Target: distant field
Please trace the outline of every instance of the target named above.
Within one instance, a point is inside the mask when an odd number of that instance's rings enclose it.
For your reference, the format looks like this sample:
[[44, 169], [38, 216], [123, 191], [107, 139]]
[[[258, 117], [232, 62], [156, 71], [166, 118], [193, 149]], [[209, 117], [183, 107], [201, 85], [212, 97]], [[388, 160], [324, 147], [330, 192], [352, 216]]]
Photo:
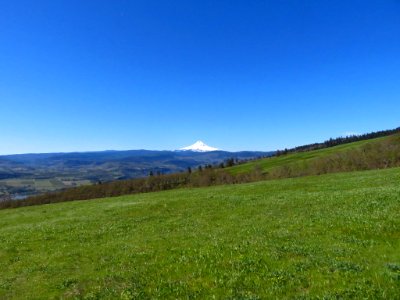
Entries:
[[44, 193], [58, 190], [69, 187], [76, 186], [91, 184], [91, 180], [77, 180], [53, 179], [20, 179], [6, 179], [0, 180], [0, 197], [1, 195], [1, 191], [8, 192], [15, 195], [21, 194], [22, 195], [26, 195], [40, 193]]
[[293, 163], [297, 163], [303, 161], [307, 161], [318, 158], [323, 157], [343, 151], [354, 149], [370, 143], [374, 143], [382, 141], [388, 137], [383, 137], [381, 138], [372, 139], [356, 142], [350, 143], [328, 148], [318, 150], [303, 152], [293, 153], [291, 154], [257, 160], [246, 163], [228, 168], [231, 173], [236, 174], [244, 173], [253, 171], [256, 168], [261, 168], [262, 171], [268, 171], [274, 168], [279, 167], [286, 165], [287, 166]]
[[324, 299], [400, 299], [400, 168], [384, 170], [337, 174], [196, 189], [184, 189], [89, 201], [78, 201], [0, 211], [0, 299], [96, 298], [157, 298], [161, 299], [194, 298], [271, 299], [275, 298]]

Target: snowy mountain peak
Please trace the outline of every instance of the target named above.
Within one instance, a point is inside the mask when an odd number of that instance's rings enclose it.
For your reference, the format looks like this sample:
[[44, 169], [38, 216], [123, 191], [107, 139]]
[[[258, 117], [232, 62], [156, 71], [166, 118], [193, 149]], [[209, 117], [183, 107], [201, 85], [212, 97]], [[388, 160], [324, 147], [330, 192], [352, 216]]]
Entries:
[[207, 145], [201, 141], [197, 141], [197, 142], [190, 146], [182, 148], [179, 150], [188, 151], [193, 151], [202, 152], [215, 151], [219, 150], [219, 149], [212, 147], [211, 147]]

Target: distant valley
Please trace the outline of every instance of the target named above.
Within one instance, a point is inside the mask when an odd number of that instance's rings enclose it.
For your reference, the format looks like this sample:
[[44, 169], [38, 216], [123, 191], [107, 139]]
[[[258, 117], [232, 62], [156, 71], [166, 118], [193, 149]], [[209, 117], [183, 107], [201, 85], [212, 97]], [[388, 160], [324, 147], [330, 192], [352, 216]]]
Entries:
[[82, 185], [149, 176], [150, 171], [154, 174], [165, 174], [184, 171], [188, 169], [208, 164], [215, 165], [231, 158], [239, 160], [245, 160], [269, 156], [274, 152], [259, 152], [245, 151], [241, 152], [215, 151], [200, 151], [163, 151], [141, 150], [64, 153], [34, 154], [27, 154], [0, 156], [0, 199], [19, 199], [28, 196]]

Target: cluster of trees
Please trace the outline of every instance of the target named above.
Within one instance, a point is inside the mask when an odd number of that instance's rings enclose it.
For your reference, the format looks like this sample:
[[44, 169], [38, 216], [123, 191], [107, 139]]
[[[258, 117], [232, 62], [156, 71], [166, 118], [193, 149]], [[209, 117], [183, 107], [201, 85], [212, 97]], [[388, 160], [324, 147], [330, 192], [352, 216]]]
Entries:
[[[254, 159], [239, 160], [238, 158], [230, 158], [221, 163], [212, 165], [212, 164], [199, 165], [197, 168], [198, 173], [204, 171], [202, 170], [207, 170], [220, 168], [231, 167], [236, 165], [239, 164], [245, 163]], [[150, 177], [163, 175], [160, 171], [154, 172], [156, 171], [150, 171], [149, 174]], [[190, 166], [186, 168], [187, 173], [191, 174], [194, 170]], [[259, 158], [253, 158], [256, 159], [261, 159]]]
[[300, 146], [294, 148], [281, 150], [277, 150], [276, 153], [277, 156], [284, 155], [295, 152], [302, 152], [316, 150], [340, 145], [360, 141], [365, 140], [392, 135], [400, 132], [400, 127], [394, 129], [374, 132], [358, 135], [354, 135], [343, 137], [339, 137], [334, 139], [332, 138], [321, 143], [316, 143]]
[[[230, 167], [235, 166], [235, 165], [244, 163], [250, 161], [248, 160], [240, 160], [237, 158], [230, 158], [216, 165], [207, 164], [203, 166], [201, 165], [197, 167], [197, 170], [200, 172], [204, 171], [202, 170], [207, 170], [211, 169], [220, 168], [222, 169], [226, 167]], [[192, 173], [192, 168], [190, 167], [187, 168], [188, 173]]]
[[[77, 200], [82, 200], [140, 193], [160, 191], [185, 187], [202, 187], [215, 185], [244, 183], [262, 180], [284, 178], [340, 172], [362, 170], [385, 168], [400, 166], [400, 135], [394, 135], [386, 139], [368, 143], [362, 146], [344, 151], [340, 151], [326, 156], [276, 167], [265, 172], [257, 164], [252, 172], [235, 175], [225, 169], [209, 166], [199, 167], [197, 171], [189, 171], [180, 173], [164, 175], [160, 174], [150, 176], [144, 178], [121, 181], [117, 181], [95, 185], [77, 187], [59, 192], [32, 197], [18, 201], [0, 201], [0, 208], [8, 208]], [[236, 161], [229, 160], [225, 162], [224, 166], [230, 165]]]

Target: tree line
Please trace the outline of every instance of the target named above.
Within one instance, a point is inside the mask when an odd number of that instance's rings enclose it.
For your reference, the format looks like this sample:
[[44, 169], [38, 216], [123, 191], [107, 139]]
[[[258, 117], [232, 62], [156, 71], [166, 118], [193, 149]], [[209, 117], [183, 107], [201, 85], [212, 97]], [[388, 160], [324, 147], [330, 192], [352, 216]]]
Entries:
[[336, 146], [344, 144], [376, 138], [383, 137], [395, 134], [400, 132], [400, 127], [393, 129], [374, 132], [364, 134], [356, 135], [344, 136], [346, 137], [331, 138], [321, 143], [316, 143], [304, 145], [288, 149], [278, 150], [276, 152], [276, 156], [284, 155], [290, 153], [299, 152], [303, 152], [322, 149]]

